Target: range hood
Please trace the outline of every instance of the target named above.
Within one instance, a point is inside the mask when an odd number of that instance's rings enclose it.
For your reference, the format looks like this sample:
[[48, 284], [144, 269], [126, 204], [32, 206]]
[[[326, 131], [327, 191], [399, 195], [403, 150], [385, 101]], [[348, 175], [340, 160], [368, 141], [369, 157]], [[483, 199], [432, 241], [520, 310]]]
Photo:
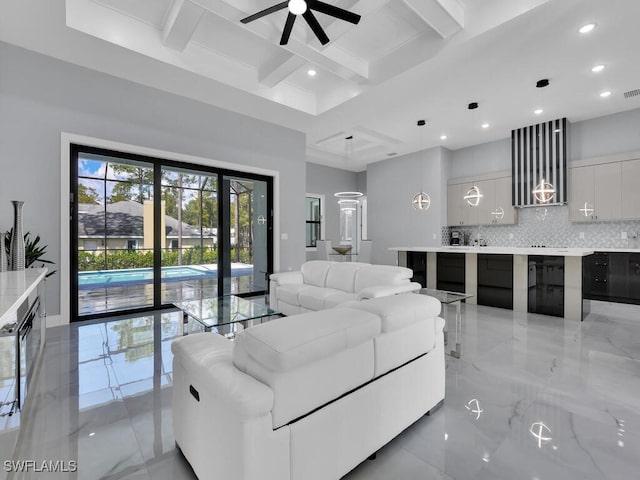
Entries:
[[[512, 131], [512, 199], [514, 207], [524, 207], [558, 205], [566, 204], [568, 200], [567, 189], [568, 138], [569, 122], [564, 118], [517, 129]], [[532, 192], [542, 180], [552, 185], [556, 192], [554, 198], [548, 203], [539, 202]]]

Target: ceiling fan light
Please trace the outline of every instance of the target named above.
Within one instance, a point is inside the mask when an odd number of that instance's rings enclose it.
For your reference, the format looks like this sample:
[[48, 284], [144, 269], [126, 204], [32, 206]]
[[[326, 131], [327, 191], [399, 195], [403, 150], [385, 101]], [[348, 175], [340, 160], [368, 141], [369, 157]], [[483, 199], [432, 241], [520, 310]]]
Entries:
[[288, 8], [291, 13], [295, 15], [301, 15], [305, 13], [307, 9], [307, 5], [305, 1], [303, 0], [290, 0], [288, 4]]

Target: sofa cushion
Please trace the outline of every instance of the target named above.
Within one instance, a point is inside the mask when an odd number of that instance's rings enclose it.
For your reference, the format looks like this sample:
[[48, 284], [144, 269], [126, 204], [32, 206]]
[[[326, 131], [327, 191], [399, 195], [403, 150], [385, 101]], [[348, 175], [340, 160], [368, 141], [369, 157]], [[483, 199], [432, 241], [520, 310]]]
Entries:
[[392, 370], [421, 355], [432, 351], [436, 346], [436, 341], [442, 333], [444, 322], [440, 317], [433, 318], [423, 318], [412, 324], [402, 328], [383, 333], [374, 339], [375, 351], [375, 377], [379, 376]]
[[[244, 358], [242, 349], [258, 363], [273, 371], [280, 372], [291, 370], [356, 346], [371, 339], [380, 333], [380, 317], [367, 311], [336, 308], [328, 311], [314, 312], [283, 318], [247, 329], [239, 334], [236, 338], [234, 349], [234, 365], [237, 359]], [[235, 365], [242, 370], [243, 365]]]
[[310, 310], [315, 311], [324, 310], [326, 307], [326, 299], [336, 294], [342, 293], [340, 291], [330, 288], [325, 288], [314, 286], [305, 286], [298, 292], [298, 301], [301, 306]]
[[298, 294], [306, 286], [303, 284], [284, 284], [277, 287], [278, 295], [278, 300], [283, 301], [291, 305], [300, 305]]
[[342, 304], [346, 302], [357, 300], [358, 298], [356, 293], [336, 292], [326, 297], [325, 298], [325, 304], [324, 308], [327, 309], [335, 307]]
[[342, 307], [367, 311], [380, 317], [382, 322], [382, 332], [388, 332], [403, 328], [415, 323], [424, 318], [433, 318], [438, 316], [441, 310], [441, 303], [436, 299], [426, 295], [412, 293], [376, 298], [368, 300], [345, 303]]
[[354, 291], [358, 292], [366, 288], [371, 287], [385, 285], [392, 285], [404, 283], [408, 283], [413, 275], [412, 270], [407, 268], [395, 266], [376, 265], [374, 266], [368, 266], [360, 268], [356, 273]]
[[363, 266], [360, 264], [348, 262], [343, 263], [336, 263], [331, 266], [328, 271], [325, 283], [325, 287], [334, 289], [349, 293], [353, 293], [354, 291], [356, 272]]
[[310, 261], [306, 262], [302, 265], [301, 270], [303, 276], [303, 280], [306, 285], [312, 285], [320, 287], [324, 287], [326, 281], [327, 273], [330, 267], [335, 262], [331, 262], [318, 260], [319, 261]]

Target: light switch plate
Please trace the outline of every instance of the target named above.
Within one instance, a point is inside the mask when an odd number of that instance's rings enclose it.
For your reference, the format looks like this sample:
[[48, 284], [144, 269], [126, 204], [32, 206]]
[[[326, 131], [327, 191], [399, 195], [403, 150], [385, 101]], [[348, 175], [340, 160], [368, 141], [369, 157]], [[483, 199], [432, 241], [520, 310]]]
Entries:
[[627, 236], [627, 232], [621, 232], [621, 239], [625, 239], [629, 238]]
[[579, 234], [579, 238], [582, 239], [586, 238], [585, 237], [585, 233], [584, 232], [580, 232]]
[[288, 240], [288, 233], [281, 233], [281, 240]]

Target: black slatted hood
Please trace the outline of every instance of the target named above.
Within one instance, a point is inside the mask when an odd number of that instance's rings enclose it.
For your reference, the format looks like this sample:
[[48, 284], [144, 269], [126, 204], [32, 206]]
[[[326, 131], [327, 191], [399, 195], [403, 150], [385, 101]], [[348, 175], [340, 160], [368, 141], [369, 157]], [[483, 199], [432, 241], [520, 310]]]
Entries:
[[[565, 204], [568, 200], [567, 187], [568, 137], [569, 122], [565, 118], [517, 129], [512, 131], [512, 196], [513, 206], [522, 207]], [[555, 197], [548, 203], [542, 203], [535, 196], [533, 191], [542, 180], [552, 185], [555, 189]]]

